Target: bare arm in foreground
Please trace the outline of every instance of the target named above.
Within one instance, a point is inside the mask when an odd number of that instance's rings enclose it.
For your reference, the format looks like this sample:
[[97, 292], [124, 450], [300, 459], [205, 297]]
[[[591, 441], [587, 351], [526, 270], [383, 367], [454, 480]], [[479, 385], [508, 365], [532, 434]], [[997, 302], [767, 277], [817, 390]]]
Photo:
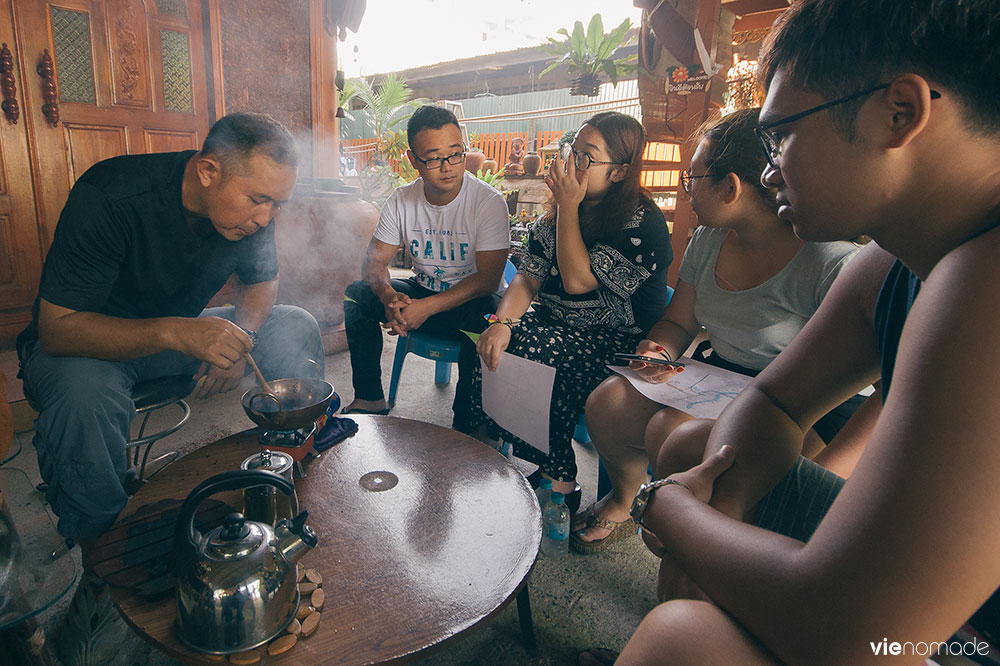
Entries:
[[[807, 545], [734, 520], [677, 485], [665, 486], [654, 494], [645, 519], [683, 570], [727, 613], [743, 627], [746, 650], [764, 663], [810, 664], [923, 663], [920, 656], [877, 657], [871, 644], [883, 641], [945, 641], [1000, 585], [1000, 515], [996, 510], [995, 471], [1000, 465], [1000, 450], [994, 445], [1000, 430], [1000, 387], [988, 370], [1000, 364], [1000, 347], [983, 343], [983, 332], [1000, 327], [1000, 312], [993, 289], [1000, 272], [992, 258], [1000, 248], [1000, 235], [994, 230], [964, 244], [940, 261], [924, 284], [903, 331], [891, 391], [863, 457], [811, 541]], [[835, 301], [825, 305], [799, 337], [722, 416], [710, 439], [710, 452], [731, 443], [736, 459], [716, 484], [715, 495], [725, 490], [736, 504], [754, 502], [737, 496], [772, 482], [754, 481], [748, 453], [765, 445], [752, 441], [751, 425], [794, 454], [796, 438], [818, 413], [860, 382], [845, 365], [845, 349], [852, 349], [869, 382], [875, 349], [872, 331]], [[861, 292], [878, 274], [880, 249], [871, 245], [833, 289], [842, 295], [848, 286]], [[623, 654], [622, 664], [641, 663], [638, 647]]]

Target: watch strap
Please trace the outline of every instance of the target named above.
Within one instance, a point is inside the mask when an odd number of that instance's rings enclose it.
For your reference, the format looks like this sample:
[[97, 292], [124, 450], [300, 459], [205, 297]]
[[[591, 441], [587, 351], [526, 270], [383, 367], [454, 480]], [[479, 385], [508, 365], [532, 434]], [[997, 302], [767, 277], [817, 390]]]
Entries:
[[671, 478], [666, 478], [653, 481], [642, 486], [638, 492], [632, 508], [631, 515], [635, 523], [644, 529], [649, 529], [642, 521], [644, 515], [654, 491], [666, 485], [677, 485], [685, 487], [682, 483]]

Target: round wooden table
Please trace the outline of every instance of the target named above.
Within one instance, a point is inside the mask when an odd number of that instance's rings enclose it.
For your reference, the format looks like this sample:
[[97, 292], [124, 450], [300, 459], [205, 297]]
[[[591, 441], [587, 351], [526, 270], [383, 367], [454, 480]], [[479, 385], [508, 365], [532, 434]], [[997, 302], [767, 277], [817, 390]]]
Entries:
[[[296, 664], [360, 665], [400, 662], [471, 629], [503, 608], [523, 588], [538, 551], [541, 535], [540, 513], [535, 495], [524, 477], [500, 455], [480, 442], [453, 430], [407, 419], [351, 415], [359, 424], [359, 432], [306, 464], [306, 478], [295, 480], [300, 508], [310, 511], [307, 523], [314, 528], [320, 543], [298, 563], [321, 572], [326, 599], [318, 631], [282, 655], [267, 657], [267, 665]], [[238, 469], [241, 461], [260, 449], [256, 431], [248, 431], [214, 442], [176, 461], [144, 487], [130, 500], [119, 523], [142, 506], [168, 498], [183, 499], [196, 484], [212, 475]], [[144, 638], [176, 659], [189, 663], [218, 663], [181, 645], [176, 637], [174, 597], [152, 602], [124, 588], [112, 588], [112, 597], [128, 623]], [[377, 475], [382, 485], [371, 483], [370, 472], [388, 472], [399, 480], [393, 488], [383, 481], [391, 475]], [[525, 593], [519, 599], [525, 628], [527, 606]]]

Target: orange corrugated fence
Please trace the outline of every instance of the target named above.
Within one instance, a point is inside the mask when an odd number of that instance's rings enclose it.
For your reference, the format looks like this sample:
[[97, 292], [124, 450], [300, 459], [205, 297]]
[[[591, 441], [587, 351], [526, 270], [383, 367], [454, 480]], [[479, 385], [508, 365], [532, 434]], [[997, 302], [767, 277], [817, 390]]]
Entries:
[[[470, 142], [470, 149], [478, 150], [484, 153], [487, 159], [492, 159], [496, 161], [500, 170], [508, 162], [514, 138], [519, 137], [525, 140], [527, 145], [527, 150], [532, 149], [528, 131], [500, 133], [480, 134], [475, 136]], [[562, 135], [562, 130], [552, 130], [550, 131], [538, 131], [535, 137], [537, 150], [558, 139]]]
[[[511, 149], [512, 140], [516, 137], [520, 137], [526, 141], [528, 150], [532, 147], [529, 139], [528, 132], [499, 132], [494, 133], [474, 135], [470, 143], [470, 150], [478, 150], [483, 152], [487, 159], [492, 159], [497, 162], [498, 168], [502, 168], [508, 162]], [[346, 157], [353, 157], [355, 161], [355, 169], [359, 170], [371, 162], [374, 150], [375, 140], [370, 139], [341, 139], [341, 152]], [[537, 131], [535, 138], [537, 151], [556, 140], [563, 134], [561, 130]], [[394, 159], [389, 162], [394, 163]]]

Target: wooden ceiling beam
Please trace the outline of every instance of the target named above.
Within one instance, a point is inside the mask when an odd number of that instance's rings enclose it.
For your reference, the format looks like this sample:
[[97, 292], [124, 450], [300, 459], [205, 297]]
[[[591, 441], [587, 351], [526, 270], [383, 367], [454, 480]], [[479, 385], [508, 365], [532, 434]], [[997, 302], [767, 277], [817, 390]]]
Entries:
[[771, 11], [777, 9], [787, 9], [789, 5], [788, 0], [723, 0], [723, 7], [739, 16], [745, 16], [761, 12]]

